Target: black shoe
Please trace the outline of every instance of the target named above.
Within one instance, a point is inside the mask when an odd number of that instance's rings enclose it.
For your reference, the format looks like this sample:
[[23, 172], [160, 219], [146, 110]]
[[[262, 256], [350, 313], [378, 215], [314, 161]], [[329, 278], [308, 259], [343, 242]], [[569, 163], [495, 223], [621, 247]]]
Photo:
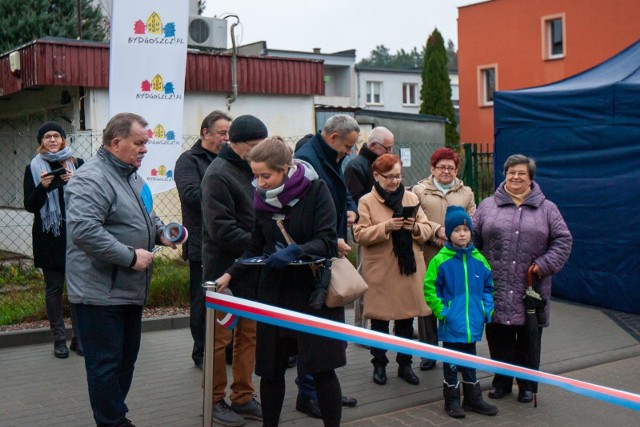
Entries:
[[69, 354], [69, 350], [68, 349], [65, 341], [56, 341], [54, 344], [54, 356], [57, 358], [68, 358]]
[[426, 371], [433, 370], [436, 366], [436, 362], [435, 360], [427, 359], [422, 359], [420, 363], [419, 368], [421, 371]]
[[412, 369], [411, 365], [406, 365], [404, 366], [400, 366], [398, 369], [398, 377], [402, 378], [408, 383], [412, 385], [418, 385], [420, 382], [419, 378], [416, 376]]
[[296, 401], [296, 410], [300, 412], [304, 413], [313, 418], [322, 419], [322, 414], [317, 400], [306, 399], [298, 395]]
[[357, 406], [357, 399], [350, 397], [345, 396], [343, 395], [341, 400], [342, 406], [347, 407], [353, 407]]
[[381, 385], [382, 385], [386, 384], [387, 380], [386, 370], [384, 366], [376, 366], [375, 368], [374, 366], [373, 380], [376, 384]]
[[70, 347], [69, 347], [71, 351], [75, 351], [78, 356], [84, 356], [83, 348], [81, 342], [77, 337], [73, 337], [71, 341]]
[[521, 403], [531, 403], [533, 400], [533, 392], [526, 390], [520, 390], [518, 394], [517, 401]]
[[120, 421], [117, 425], [117, 427], [135, 427], [135, 426], [129, 419], [125, 418], [124, 419]]
[[495, 387], [493, 388], [492, 388], [488, 394], [488, 397], [492, 399], [501, 399], [508, 395], [512, 393], [512, 389], [506, 389]]

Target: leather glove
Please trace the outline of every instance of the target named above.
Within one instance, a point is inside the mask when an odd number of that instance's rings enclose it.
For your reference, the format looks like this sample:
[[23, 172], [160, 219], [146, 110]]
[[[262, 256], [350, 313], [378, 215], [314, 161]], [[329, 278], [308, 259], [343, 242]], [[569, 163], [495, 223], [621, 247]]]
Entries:
[[302, 253], [301, 248], [296, 244], [292, 244], [277, 251], [268, 257], [265, 263], [266, 267], [273, 269], [283, 269], [291, 262], [297, 259]]

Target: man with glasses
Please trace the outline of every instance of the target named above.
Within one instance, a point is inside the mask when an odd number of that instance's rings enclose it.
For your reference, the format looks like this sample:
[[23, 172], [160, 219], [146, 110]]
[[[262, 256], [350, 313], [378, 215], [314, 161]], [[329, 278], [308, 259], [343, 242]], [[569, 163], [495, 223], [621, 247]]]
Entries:
[[[372, 163], [381, 155], [393, 152], [394, 142], [394, 136], [390, 130], [381, 126], [373, 129], [370, 134], [366, 143], [362, 145], [357, 156], [347, 165], [344, 172], [346, 184], [355, 203], [357, 204], [362, 196], [370, 192], [374, 185]], [[354, 325], [365, 328], [367, 327], [366, 319], [362, 317], [363, 309], [363, 298], [359, 298], [354, 303]], [[358, 247], [358, 271], [361, 271], [361, 251]]]
[[183, 248], [183, 259], [188, 260], [190, 268], [190, 329], [194, 343], [192, 351], [192, 358], [196, 367], [202, 369], [205, 340], [205, 321], [206, 317], [205, 296], [202, 286], [202, 259], [201, 255], [202, 235], [201, 188], [202, 179], [208, 167], [220, 152], [221, 146], [229, 141], [229, 130], [232, 118], [221, 111], [215, 110], [206, 116], [201, 124], [200, 137], [193, 147], [182, 154], [176, 162], [175, 173], [175, 180], [181, 204], [183, 224], [189, 232], [189, 237]]

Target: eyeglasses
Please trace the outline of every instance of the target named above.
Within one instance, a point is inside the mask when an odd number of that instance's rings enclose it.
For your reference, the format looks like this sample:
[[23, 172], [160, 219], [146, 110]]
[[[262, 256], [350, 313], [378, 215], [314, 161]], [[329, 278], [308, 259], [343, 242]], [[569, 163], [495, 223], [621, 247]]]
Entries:
[[383, 175], [382, 173], [378, 173], [379, 175], [388, 180], [391, 181], [395, 180], [400, 181], [404, 178], [403, 177], [402, 175]]
[[511, 171], [507, 172], [507, 175], [511, 177], [516, 177], [516, 176], [520, 178], [523, 177], [528, 176], [528, 173], [526, 172], [522, 172]]
[[441, 172], [454, 172], [456, 169], [456, 167], [452, 166], [437, 166], [434, 168], [438, 170]]
[[48, 134], [50, 135], [45, 135], [43, 136], [43, 140], [49, 140], [49, 139], [53, 140], [57, 140], [62, 138], [63, 137], [59, 134]]
[[383, 148], [386, 153], [391, 153], [393, 149], [393, 146], [386, 146], [378, 142], [375, 142], [373, 143]]

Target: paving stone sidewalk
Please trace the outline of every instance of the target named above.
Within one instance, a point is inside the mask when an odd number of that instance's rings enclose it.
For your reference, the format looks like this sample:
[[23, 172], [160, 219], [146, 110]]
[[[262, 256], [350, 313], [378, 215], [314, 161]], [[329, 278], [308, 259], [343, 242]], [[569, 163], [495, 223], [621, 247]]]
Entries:
[[[440, 362], [434, 371], [422, 372], [418, 371], [418, 360], [414, 359], [414, 369], [421, 380], [420, 386], [411, 386], [396, 376], [396, 367], [393, 361], [388, 367], [389, 383], [383, 387], [372, 383], [369, 351], [351, 343], [348, 348], [348, 365], [338, 371], [344, 394], [359, 399], [358, 407], [343, 410], [343, 425], [358, 426], [449, 425], [465, 424], [484, 425], [550, 425], [637, 425], [640, 413], [611, 404], [580, 396], [558, 388], [541, 384], [538, 408], [517, 403], [514, 395], [498, 401], [490, 401], [499, 407], [500, 412], [495, 418], [472, 414], [460, 421], [446, 416], [442, 409], [442, 368]], [[0, 370], [3, 386], [0, 392], [0, 426], [94, 426], [88, 399], [83, 359], [72, 353], [69, 359], [60, 360], [53, 357], [51, 343], [3, 347], [0, 336]], [[557, 301], [553, 301], [551, 326], [544, 331], [543, 342], [542, 370], [640, 394], [640, 344], [634, 335], [603, 311], [596, 308]], [[202, 372], [194, 367], [190, 358], [191, 338], [188, 328], [181, 327], [144, 333], [141, 350], [131, 391], [127, 401], [130, 411], [128, 415], [137, 426], [174, 426], [185, 427], [202, 425]], [[309, 418], [295, 410], [295, 368], [287, 371], [287, 394], [280, 425], [312, 427], [322, 426], [322, 421]], [[491, 373], [478, 372], [483, 388], [489, 387]], [[478, 345], [479, 356], [488, 357], [488, 352], [485, 341]], [[183, 321], [165, 320], [166, 325], [182, 326]], [[259, 422], [247, 421], [247, 427], [259, 426]], [[353, 311], [347, 310], [348, 319], [352, 319]]]

